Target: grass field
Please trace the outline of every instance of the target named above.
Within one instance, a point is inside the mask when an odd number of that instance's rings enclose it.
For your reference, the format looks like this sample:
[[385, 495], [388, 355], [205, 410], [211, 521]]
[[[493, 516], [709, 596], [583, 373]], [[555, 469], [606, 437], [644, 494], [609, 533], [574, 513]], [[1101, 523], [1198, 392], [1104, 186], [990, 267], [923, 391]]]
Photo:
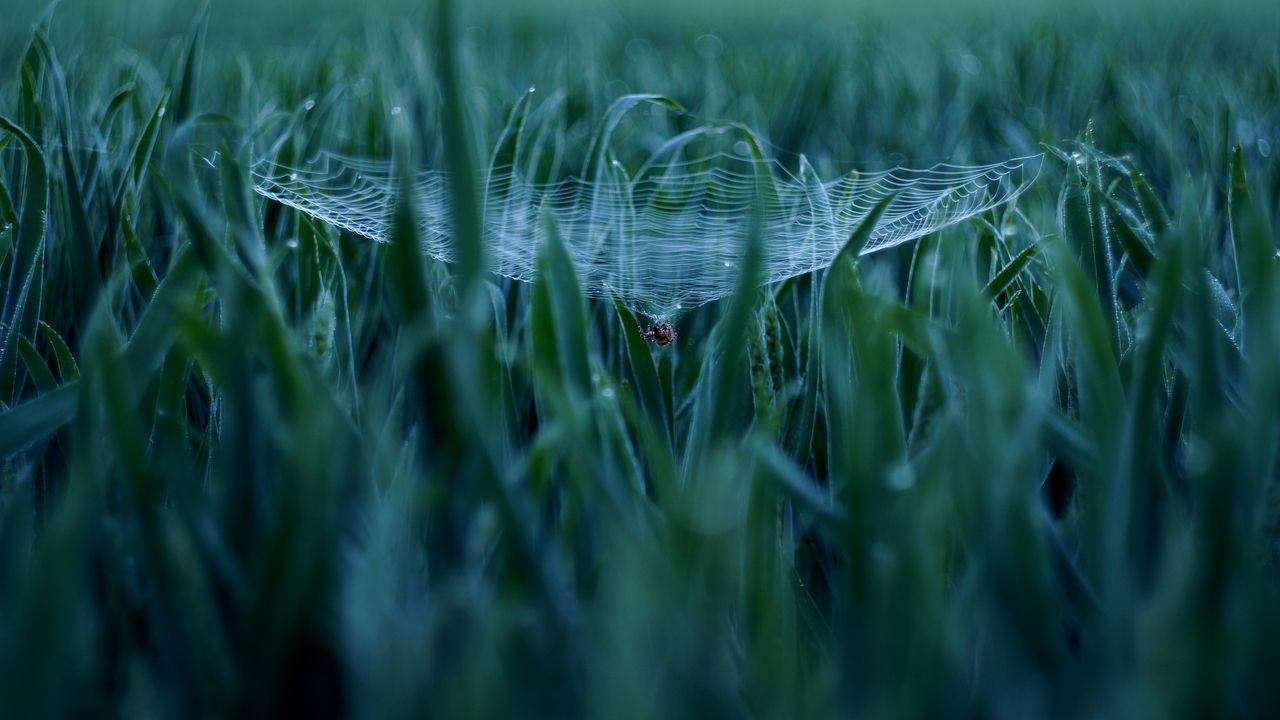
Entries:
[[[0, 714], [5, 717], [400, 716], [809, 717], [1276, 717], [1280, 707], [1280, 263], [1280, 20], [1263, 3], [1036, 5], [809, 2], [787, 13], [720, 3], [475, 5], [456, 18], [405, 2], [360, 12], [326, 0], [277, 3], [92, 3], [69, 0], [42, 19], [38, 3], [15, 0], [0, 32], [0, 598]], [[328, 150], [476, 178], [503, 152], [553, 180], [584, 164], [618, 98], [660, 93], [621, 118], [609, 141], [620, 167], [633, 168], [668, 138], [720, 121], [747, 125], [786, 169], [807, 160], [821, 174], [1046, 154], [1038, 179], [1015, 202], [910, 244], [860, 257], [866, 223], [827, 270], [762, 287], [759, 232], [747, 233], [735, 294], [673, 317], [677, 340], [661, 348], [639, 338], [635, 307], [588, 298], [562, 242], [542, 243], [532, 284], [488, 274], [479, 197], [454, 185], [454, 262], [423, 256], [413, 203], [396, 204], [386, 244], [338, 230], [253, 193], [249, 169], [266, 152], [282, 163]], [[516, 143], [499, 143], [511, 118], [528, 120]]]

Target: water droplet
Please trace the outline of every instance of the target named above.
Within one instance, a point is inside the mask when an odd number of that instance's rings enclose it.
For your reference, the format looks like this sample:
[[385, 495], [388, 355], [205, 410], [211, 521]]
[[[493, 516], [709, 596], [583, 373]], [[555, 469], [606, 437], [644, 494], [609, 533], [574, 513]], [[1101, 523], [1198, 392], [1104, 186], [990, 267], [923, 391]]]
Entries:
[[980, 73], [982, 69], [982, 63], [974, 54], [966, 53], [961, 57], [960, 62], [962, 69], [967, 73], [971, 75], [976, 75]]
[[682, 309], [682, 304], [678, 304], [680, 303], [676, 304], [675, 309], [678, 310]]
[[528, 93], [534, 93], [536, 90], [536, 86], [531, 85], [528, 89]]
[[615, 393], [612, 387], [607, 387], [602, 390], [602, 396], [607, 399], [614, 399]]
[[402, 110], [400, 106], [394, 106], [391, 110], [391, 115], [396, 116], [400, 115]]
[[286, 246], [290, 249], [296, 249], [298, 246], [298, 242], [296, 238], [291, 238], [286, 242]]
[[732, 266], [731, 262], [729, 261], [724, 261], [723, 265], [727, 268]]
[[739, 140], [741, 141], [736, 142], [734, 146], [734, 150], [738, 155], [747, 156], [750, 152], [750, 147], [746, 141]]
[[304, 110], [308, 111], [312, 110], [315, 106], [315, 101], [311, 99], [307, 99], [304, 104]]
[[289, 177], [290, 181], [296, 181], [298, 177], [296, 173], [290, 173]]
[[1263, 157], [1266, 158], [1270, 157], [1272, 148], [1270, 142], [1263, 138], [1259, 138], [1257, 142], [1258, 153]]
[[1194, 476], [1202, 475], [1210, 471], [1214, 466], [1216, 461], [1213, 444], [1201, 437], [1193, 434], [1187, 440], [1181, 452], [1185, 471]]
[[915, 485], [916, 477], [913, 469], [909, 464], [903, 463], [891, 469], [885, 480], [887, 486], [891, 489], [897, 491], [904, 491], [909, 489]]
[[161, 106], [157, 112], [158, 117], [162, 117], [164, 116], [166, 112], [166, 108], [165, 106]]

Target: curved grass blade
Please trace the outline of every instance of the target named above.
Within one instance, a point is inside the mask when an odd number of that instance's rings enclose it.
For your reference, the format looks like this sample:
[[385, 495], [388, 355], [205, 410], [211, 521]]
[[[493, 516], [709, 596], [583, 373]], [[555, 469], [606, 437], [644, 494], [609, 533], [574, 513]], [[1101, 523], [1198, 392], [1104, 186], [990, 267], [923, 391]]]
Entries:
[[36, 348], [26, 337], [18, 336], [18, 348], [25, 364], [29, 375], [32, 379], [40, 393], [44, 394], [56, 389], [57, 383], [49, 367]]
[[981, 296], [989, 302], [1005, 291], [1022, 271], [1039, 253], [1039, 246], [1033, 244], [1026, 247], [1015, 256], [1002, 268], [998, 271], [981, 291]]
[[41, 320], [40, 325], [41, 329], [54, 351], [59, 373], [64, 383], [78, 378], [80, 373], [78, 366], [67, 344], [56, 330], [51, 326]]

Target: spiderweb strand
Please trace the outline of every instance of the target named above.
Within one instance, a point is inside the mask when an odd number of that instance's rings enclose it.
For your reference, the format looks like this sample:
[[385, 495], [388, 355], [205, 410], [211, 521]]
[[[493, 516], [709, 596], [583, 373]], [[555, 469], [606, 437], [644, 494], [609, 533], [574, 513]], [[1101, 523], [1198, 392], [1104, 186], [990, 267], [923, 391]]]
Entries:
[[[1042, 155], [979, 166], [938, 165], [925, 170], [896, 169], [868, 174], [850, 173], [833, 181], [821, 182], [805, 161], [794, 175], [773, 160], [722, 153], [700, 158], [645, 165], [633, 178], [617, 163], [605, 166], [596, 180], [572, 178], [553, 183], [534, 183], [512, 168], [494, 168], [481, 182], [484, 235], [491, 271], [517, 280], [532, 281], [544, 231], [543, 212], [549, 213], [573, 260], [587, 295], [600, 298], [618, 297], [632, 309], [661, 320], [733, 293], [746, 237], [757, 211], [764, 248], [765, 283], [772, 283], [827, 267], [857, 226], [884, 196], [897, 193], [862, 250], [865, 255], [939, 231], [1013, 199], [1031, 184], [1039, 170]], [[325, 153], [295, 168], [262, 160], [252, 169], [257, 192], [329, 224], [377, 241], [387, 241], [397, 193], [397, 177], [390, 163]], [[448, 174], [428, 170], [412, 175], [410, 191], [417, 207], [424, 252], [444, 262], [453, 260]]]

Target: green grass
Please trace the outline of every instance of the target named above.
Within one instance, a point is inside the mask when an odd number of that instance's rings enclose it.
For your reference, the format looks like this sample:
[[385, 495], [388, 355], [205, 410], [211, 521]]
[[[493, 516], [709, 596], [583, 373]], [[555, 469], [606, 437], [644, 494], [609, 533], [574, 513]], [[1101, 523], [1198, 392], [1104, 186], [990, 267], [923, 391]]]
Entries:
[[[746, 17], [594, 15], [561, 22], [502, 15], [370, 21], [363, 34], [304, 19], [316, 32], [247, 46], [217, 4], [182, 39], [149, 37], [138, 52], [91, 40], [87, 17], [65, 9], [0, 51], [14, 60], [0, 84], [0, 698], [5, 717], [266, 715], [443, 716], [1269, 716], [1280, 710], [1280, 472], [1280, 232], [1280, 51], [1273, 25], [1169, 12], [1145, 26], [1120, 13], [1091, 22], [1033, 14], [917, 27], [888, 15], [782, 28]], [[630, 308], [586, 298], [552, 224], [531, 286], [485, 274], [477, 197], [456, 192], [457, 264], [422, 256], [413, 206], [400, 202], [386, 245], [336, 231], [253, 194], [246, 165], [266, 147], [284, 164], [322, 149], [481, 176], [492, 147], [540, 177], [559, 178], [599, 156], [609, 103], [629, 93], [661, 93], [689, 111], [633, 109], [609, 133], [610, 153], [631, 168], [671, 135], [718, 121], [753, 127], [797, 174], [802, 153], [819, 173], [1049, 153], [1039, 181], [1014, 204], [906, 247], [858, 258], [865, 226], [828, 271], [759, 289], [759, 233], [743, 249], [738, 293], [679, 317], [672, 347], [642, 343]], [[517, 141], [498, 144], [511, 117], [525, 123]]]

